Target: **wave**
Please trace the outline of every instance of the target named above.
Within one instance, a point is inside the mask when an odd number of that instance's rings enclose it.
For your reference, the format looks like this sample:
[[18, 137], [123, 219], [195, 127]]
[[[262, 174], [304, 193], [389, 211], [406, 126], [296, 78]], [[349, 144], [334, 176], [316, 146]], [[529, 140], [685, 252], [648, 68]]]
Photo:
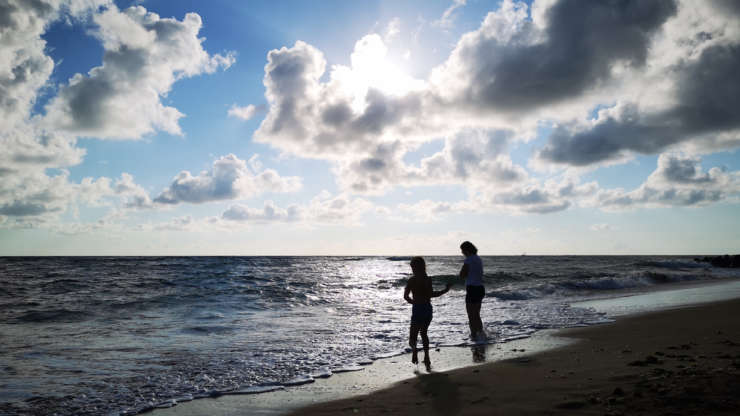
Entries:
[[[461, 283], [459, 276], [450, 274], [445, 274], [441, 275], [436, 275], [430, 276], [434, 285], [443, 285], [448, 283], [455, 284]], [[384, 279], [377, 282], [378, 285], [385, 286], [389, 285], [395, 287], [404, 287], [411, 276], [410, 272], [409, 274], [403, 277], [395, 279]]]
[[229, 326], [218, 326], [220, 325], [208, 326], [203, 325], [201, 326], [193, 326], [185, 328], [182, 331], [186, 333], [197, 335], [225, 334], [235, 332], [237, 328]]
[[608, 291], [637, 288], [677, 282], [699, 280], [700, 276], [692, 274], [666, 274], [647, 271], [635, 275], [606, 277], [586, 279], [571, 279], [554, 282], [543, 283], [528, 287], [518, 287], [500, 288], [487, 292], [487, 296], [506, 301], [519, 301], [556, 296], [566, 296], [570, 294], [581, 292]]
[[34, 323], [43, 323], [47, 322], [66, 323], [80, 322], [91, 318], [91, 314], [86, 311], [79, 311], [63, 309], [54, 309], [52, 310], [31, 310], [17, 317], [17, 320], [21, 322]]
[[639, 267], [643, 267], [662, 268], [672, 270], [699, 269], [707, 268], [707, 264], [703, 264], [695, 261], [686, 259], [688, 260], [656, 260], [642, 261], [635, 263]]

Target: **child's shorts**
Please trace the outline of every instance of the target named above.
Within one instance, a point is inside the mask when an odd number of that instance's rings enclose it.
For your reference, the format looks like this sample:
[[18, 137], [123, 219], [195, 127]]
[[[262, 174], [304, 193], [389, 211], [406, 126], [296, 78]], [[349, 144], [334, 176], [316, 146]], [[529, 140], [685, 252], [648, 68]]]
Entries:
[[466, 286], [466, 303], [481, 303], [485, 295], [485, 291], [484, 286]]
[[431, 303], [427, 303], [423, 304], [413, 304], [412, 309], [411, 324], [417, 324], [423, 327], [428, 325], [432, 322], [433, 309]]

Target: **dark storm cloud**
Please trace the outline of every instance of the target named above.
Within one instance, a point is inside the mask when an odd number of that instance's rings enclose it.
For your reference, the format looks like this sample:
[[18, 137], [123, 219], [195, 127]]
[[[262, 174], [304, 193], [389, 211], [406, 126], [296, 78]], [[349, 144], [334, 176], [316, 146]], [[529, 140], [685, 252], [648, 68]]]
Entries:
[[461, 44], [456, 52], [462, 63], [461, 73], [472, 77], [463, 96], [468, 105], [491, 107], [503, 112], [519, 112], [576, 96], [609, 77], [611, 65], [620, 60], [635, 66], [643, 65], [653, 35], [667, 19], [676, 13], [676, 3], [671, 0], [646, 1], [642, 0], [594, 1], [564, 0], [551, 7], [546, 14], [547, 24], [545, 42], [526, 45], [525, 37], [531, 35], [526, 29], [504, 44], [495, 36], [478, 38], [474, 41]]
[[669, 121], [683, 122], [683, 129], [688, 133], [698, 133], [725, 130], [740, 127], [740, 59], [740, 44], [732, 45], [718, 45], [707, 48], [703, 51], [699, 60], [693, 65], [688, 66], [680, 75], [678, 82], [681, 88], [679, 94], [681, 104], [667, 114]]
[[641, 114], [637, 106], [626, 106], [615, 116], [609, 116], [589, 130], [574, 132], [567, 126], [558, 127], [553, 132], [548, 143], [539, 154], [543, 159], [558, 163], [581, 166], [621, 157], [628, 152], [651, 154], [660, 152], [671, 145], [693, 139], [697, 136], [727, 131], [740, 128], [740, 66], [740, 45], [715, 45], [706, 48], [695, 62], [676, 69], [677, 83], [677, 104], [669, 109], [653, 114]]
[[706, 173], [702, 173], [698, 166], [697, 160], [670, 156], [661, 158], [659, 165], [659, 171], [664, 178], [670, 182], [682, 184], [699, 184], [712, 182], [711, 176]]

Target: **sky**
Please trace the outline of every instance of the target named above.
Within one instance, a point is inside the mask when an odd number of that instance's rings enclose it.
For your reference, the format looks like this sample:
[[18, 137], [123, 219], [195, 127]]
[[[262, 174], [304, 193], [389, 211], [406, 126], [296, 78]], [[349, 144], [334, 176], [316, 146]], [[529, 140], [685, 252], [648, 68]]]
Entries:
[[719, 254], [740, 252], [740, 8], [735, 0], [637, 0], [586, 2], [573, 0], [497, 1], [208, 1], [0, 0], [0, 255], [409, 255], [458, 254], [461, 241], [472, 240], [484, 255], [557, 254]]

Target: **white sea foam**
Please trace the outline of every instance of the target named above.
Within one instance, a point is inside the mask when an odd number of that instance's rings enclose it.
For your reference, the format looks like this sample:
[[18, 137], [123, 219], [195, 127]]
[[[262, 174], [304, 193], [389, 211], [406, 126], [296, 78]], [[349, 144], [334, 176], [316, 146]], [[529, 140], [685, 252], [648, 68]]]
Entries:
[[295, 378], [294, 378], [285, 382], [284, 383], [285, 386], [296, 386], [311, 383], [312, 383], [316, 380], [313, 377], [309, 376], [300, 376]]

